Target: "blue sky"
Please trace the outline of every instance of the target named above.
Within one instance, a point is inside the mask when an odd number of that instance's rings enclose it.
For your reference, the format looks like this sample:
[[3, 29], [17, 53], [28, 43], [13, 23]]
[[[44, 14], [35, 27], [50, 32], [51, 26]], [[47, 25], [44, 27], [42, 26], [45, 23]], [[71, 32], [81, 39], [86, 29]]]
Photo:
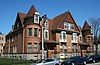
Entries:
[[47, 14], [47, 17], [51, 19], [52, 19], [56, 16], [67, 11], [70, 11], [74, 19], [78, 25], [83, 26], [85, 20], [89, 21], [87, 20], [90, 18], [96, 18], [100, 17], [100, 0], [0, 0], [0, 31], [4, 34], [6, 34], [11, 30], [12, 26], [14, 23], [16, 19], [17, 13], [20, 12], [27, 13], [32, 5], [34, 5], [36, 9], [40, 12], [40, 15]]

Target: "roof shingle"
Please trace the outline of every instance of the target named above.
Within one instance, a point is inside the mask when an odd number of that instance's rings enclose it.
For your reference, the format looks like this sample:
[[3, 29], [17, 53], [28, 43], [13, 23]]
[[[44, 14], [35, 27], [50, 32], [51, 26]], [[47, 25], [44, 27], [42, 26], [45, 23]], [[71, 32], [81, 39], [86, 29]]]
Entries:
[[27, 17], [33, 16], [34, 13], [37, 12], [37, 11], [33, 5], [32, 5], [26, 16]]

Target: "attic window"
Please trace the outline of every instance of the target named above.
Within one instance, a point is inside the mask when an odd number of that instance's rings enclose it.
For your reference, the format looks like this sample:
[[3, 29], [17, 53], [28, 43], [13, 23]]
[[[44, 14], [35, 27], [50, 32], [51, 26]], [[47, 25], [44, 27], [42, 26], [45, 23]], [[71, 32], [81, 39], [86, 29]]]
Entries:
[[74, 24], [70, 24], [70, 29], [73, 30], [74, 30]]
[[34, 15], [34, 23], [39, 23], [39, 15]]
[[69, 24], [66, 22], [64, 22], [64, 29], [69, 29]]
[[70, 30], [74, 30], [74, 24], [69, 23], [65, 22], [64, 23], [64, 29]]

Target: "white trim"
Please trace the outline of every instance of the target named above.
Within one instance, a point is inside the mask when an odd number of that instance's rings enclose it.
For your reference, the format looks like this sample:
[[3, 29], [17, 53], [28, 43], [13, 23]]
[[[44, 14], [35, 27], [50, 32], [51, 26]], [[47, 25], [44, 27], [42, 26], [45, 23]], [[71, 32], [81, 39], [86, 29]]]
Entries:
[[[77, 43], [78, 41], [77, 41], [77, 33], [74, 33], [72, 35], [73, 36], [73, 40], [71, 40], [72, 43]], [[75, 36], [76, 35], [76, 37]], [[75, 39], [76, 38], [76, 39]]]
[[36, 15], [39, 15], [39, 12], [35, 12]]
[[[49, 40], [49, 31], [48, 30], [44, 30], [44, 39]], [[47, 32], [47, 37], [46, 39], [45, 32]]]
[[[64, 22], [64, 29], [71, 30], [73, 30], [74, 32], [75, 28], [75, 25], [70, 23]], [[74, 29], [71, 29], [71, 25], [73, 25], [74, 27]], [[65, 28], [65, 25], [67, 27], [68, 25], [68, 28]]]
[[[61, 31], [60, 36], [61, 34], [60, 42], [67, 42], [67, 36], [65, 31]], [[63, 38], [63, 33], [65, 33], [65, 37], [66, 39]]]
[[[39, 24], [39, 15], [34, 15], [34, 23], [35, 23]], [[36, 16], [38, 16], [38, 22], [36, 22]]]
[[[49, 23], [47, 19], [45, 23], [45, 28], [48, 29], [49, 25]], [[47, 23], [47, 27], [46, 25]]]

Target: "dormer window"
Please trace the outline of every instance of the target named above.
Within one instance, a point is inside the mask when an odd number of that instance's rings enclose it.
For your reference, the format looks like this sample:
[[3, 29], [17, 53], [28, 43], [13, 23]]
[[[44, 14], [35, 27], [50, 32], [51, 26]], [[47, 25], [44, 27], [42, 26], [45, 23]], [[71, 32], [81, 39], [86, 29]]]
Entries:
[[39, 23], [39, 12], [35, 12], [34, 19], [34, 23], [40, 24]]
[[39, 15], [34, 15], [34, 23], [39, 23]]

